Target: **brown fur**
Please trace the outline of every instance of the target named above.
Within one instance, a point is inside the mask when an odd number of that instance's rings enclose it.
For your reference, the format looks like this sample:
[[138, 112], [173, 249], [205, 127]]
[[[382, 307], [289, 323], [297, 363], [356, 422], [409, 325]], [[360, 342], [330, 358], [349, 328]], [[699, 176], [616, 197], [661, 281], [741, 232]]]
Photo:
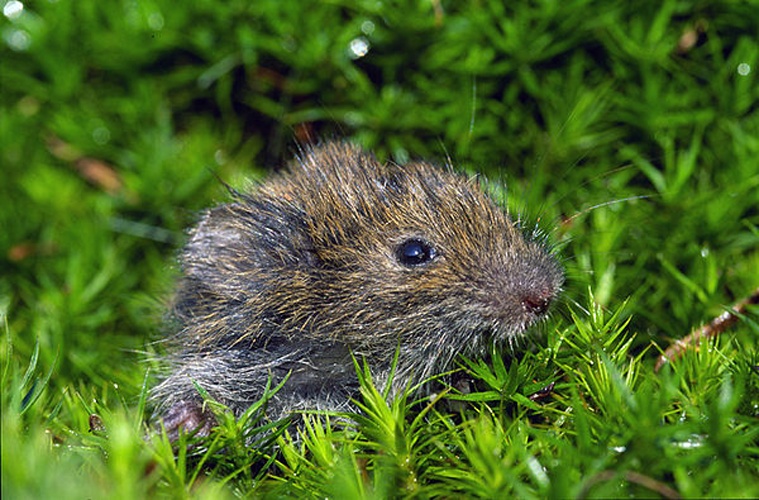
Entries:
[[[269, 406], [269, 414], [275, 418], [297, 409], [344, 409], [357, 384], [350, 353], [366, 359], [379, 377], [386, 377], [396, 349], [399, 355], [394, 387], [399, 389], [453, 368], [456, 355], [485, 356], [493, 344], [509, 344], [545, 314], [548, 304], [558, 295], [563, 279], [559, 265], [539, 241], [524, 237], [506, 213], [485, 194], [477, 181], [419, 162], [401, 166], [378, 163], [373, 156], [345, 143], [333, 143], [307, 151], [285, 174], [268, 181], [252, 192], [207, 212], [192, 232], [181, 259], [184, 275], [177, 292], [174, 313], [178, 331], [169, 358], [169, 373], [151, 393], [168, 428], [198, 425], [201, 402], [192, 381], [239, 414], [260, 397], [270, 375], [275, 383], [291, 372], [291, 377]], [[428, 243], [435, 255], [417, 266], [402, 262], [399, 250], [408, 241], [413, 254], [414, 241]]]

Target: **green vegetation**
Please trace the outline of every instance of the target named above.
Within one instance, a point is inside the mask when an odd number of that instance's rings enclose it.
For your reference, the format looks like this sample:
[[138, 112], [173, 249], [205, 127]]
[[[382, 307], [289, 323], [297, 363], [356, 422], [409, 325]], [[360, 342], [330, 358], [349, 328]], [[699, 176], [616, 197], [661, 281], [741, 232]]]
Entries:
[[[0, 99], [0, 347], [2, 351], [2, 498], [223, 497], [258, 495], [309, 497], [560, 497], [657, 495], [759, 497], [759, 315], [751, 306], [737, 326], [656, 373], [653, 368], [660, 350], [759, 287], [759, 2], [722, 0], [615, 2], [589, 0], [514, 2], [383, 1], [329, 2], [271, 0], [214, 2], [56, 0], [23, 3], [1, 0]], [[311, 415], [300, 433], [253, 432], [256, 446], [244, 446], [244, 436], [267, 424], [255, 410], [238, 423], [218, 408], [220, 427], [208, 440], [175, 450], [162, 435], [145, 440], [146, 394], [151, 368], [146, 355], [160, 350], [161, 311], [177, 274], [174, 256], [198, 210], [225, 199], [224, 181], [241, 188], [291, 157], [300, 141], [346, 136], [395, 162], [422, 157], [485, 173], [511, 210], [550, 232], [567, 268], [566, 293], [532, 346], [489, 364], [462, 360], [477, 388], [471, 394], [444, 393], [438, 401], [384, 400], [359, 362], [362, 413], [349, 419]]]

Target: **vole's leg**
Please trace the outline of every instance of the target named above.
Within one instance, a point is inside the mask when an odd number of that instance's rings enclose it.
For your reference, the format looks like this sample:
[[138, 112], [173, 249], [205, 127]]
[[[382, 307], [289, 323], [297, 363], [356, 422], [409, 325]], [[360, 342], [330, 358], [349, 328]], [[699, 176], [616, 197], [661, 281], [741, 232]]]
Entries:
[[211, 412], [203, 409], [202, 402], [181, 400], [173, 404], [163, 415], [160, 420], [166, 431], [171, 441], [176, 441], [182, 432], [200, 437], [204, 437], [209, 435], [211, 428], [216, 424], [215, 419]]

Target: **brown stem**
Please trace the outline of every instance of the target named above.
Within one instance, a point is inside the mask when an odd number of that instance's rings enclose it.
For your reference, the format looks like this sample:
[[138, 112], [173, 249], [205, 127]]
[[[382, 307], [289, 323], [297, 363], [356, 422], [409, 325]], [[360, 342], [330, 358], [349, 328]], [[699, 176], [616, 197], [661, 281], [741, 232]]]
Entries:
[[737, 303], [729, 310], [724, 312], [707, 324], [702, 325], [694, 330], [687, 336], [672, 343], [658, 359], [654, 369], [656, 373], [666, 364], [679, 358], [687, 349], [700, 343], [702, 339], [712, 338], [734, 325], [738, 320], [740, 315], [744, 314], [748, 305], [759, 304], [759, 287], [751, 295]]

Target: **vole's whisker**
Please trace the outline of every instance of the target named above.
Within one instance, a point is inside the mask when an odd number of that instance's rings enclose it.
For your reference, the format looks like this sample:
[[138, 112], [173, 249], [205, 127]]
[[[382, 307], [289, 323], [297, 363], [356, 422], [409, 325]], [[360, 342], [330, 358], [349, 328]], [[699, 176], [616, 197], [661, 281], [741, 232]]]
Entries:
[[655, 195], [639, 195], [635, 196], [632, 196], [619, 199], [611, 200], [588, 207], [565, 219], [564, 223], [568, 223], [579, 217], [599, 208], [613, 205], [637, 200], [653, 198]]

